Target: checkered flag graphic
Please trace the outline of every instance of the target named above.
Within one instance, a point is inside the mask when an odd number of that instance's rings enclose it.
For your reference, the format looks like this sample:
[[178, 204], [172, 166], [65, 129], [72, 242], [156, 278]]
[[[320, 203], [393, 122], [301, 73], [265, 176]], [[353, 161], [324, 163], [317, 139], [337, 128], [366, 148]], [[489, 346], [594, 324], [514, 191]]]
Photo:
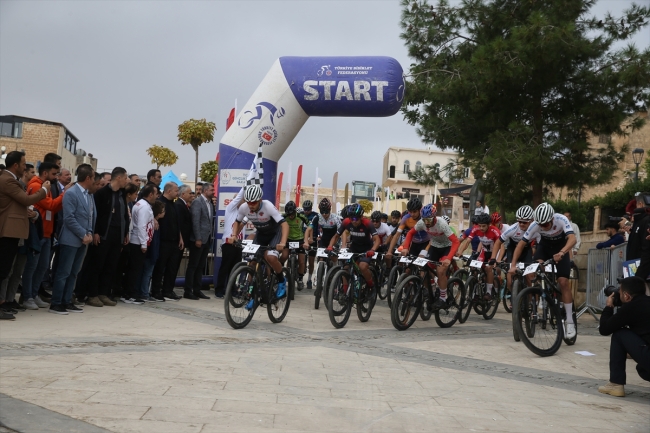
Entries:
[[255, 168], [254, 172], [256, 173], [247, 180], [246, 184], [247, 186], [251, 185], [256, 184], [260, 185], [260, 187], [264, 187], [264, 181], [263, 158], [263, 146], [261, 143], [258, 149], [255, 164]]

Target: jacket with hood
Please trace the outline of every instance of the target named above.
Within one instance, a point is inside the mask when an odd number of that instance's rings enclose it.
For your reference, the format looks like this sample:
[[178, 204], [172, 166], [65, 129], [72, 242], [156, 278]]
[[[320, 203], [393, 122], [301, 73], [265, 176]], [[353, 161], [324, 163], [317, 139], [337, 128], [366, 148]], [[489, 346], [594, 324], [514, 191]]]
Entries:
[[[35, 204], [34, 206], [38, 211], [41, 217], [43, 234], [42, 232], [42, 237], [50, 239], [54, 230], [55, 219], [55, 215], [62, 210], [62, 206], [63, 194], [60, 194], [57, 198], [53, 198], [51, 192], [48, 192], [45, 198]], [[27, 194], [31, 195], [41, 190], [44, 181], [38, 176], [33, 176], [27, 186]]]

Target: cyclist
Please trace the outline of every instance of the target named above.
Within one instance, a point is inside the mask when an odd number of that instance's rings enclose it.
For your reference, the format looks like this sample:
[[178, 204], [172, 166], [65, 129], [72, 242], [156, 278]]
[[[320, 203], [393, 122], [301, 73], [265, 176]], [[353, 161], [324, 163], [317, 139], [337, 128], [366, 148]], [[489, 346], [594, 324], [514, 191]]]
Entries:
[[[397, 243], [398, 239], [406, 229], [407, 232], [414, 227], [418, 220], [420, 220], [420, 211], [422, 208], [422, 203], [419, 198], [415, 197], [410, 199], [407, 205], [407, 213], [403, 216], [398, 227], [393, 234], [386, 256], [392, 259], [393, 252]], [[418, 232], [414, 235], [410, 246], [409, 253], [411, 255], [418, 255], [428, 244], [430, 237], [427, 232]]]
[[[516, 248], [533, 220], [534, 214], [532, 207], [526, 205], [519, 208], [516, 212], [516, 217], [517, 223], [512, 225], [503, 232], [495, 244], [496, 257], [490, 259], [490, 265], [503, 260], [507, 260], [511, 262]], [[521, 258], [519, 261], [526, 263], [532, 263], [532, 247], [527, 245], [520, 256]], [[507, 274], [507, 283], [509, 288], [512, 289], [512, 277], [515, 272]]]
[[[257, 183], [246, 187], [244, 194], [245, 203], [240, 206], [229, 242], [234, 243], [237, 239], [240, 232], [245, 225], [244, 218], [248, 219], [256, 228], [256, 234], [253, 243], [262, 246], [275, 247], [275, 250], [266, 250], [265, 255], [266, 261], [276, 274], [278, 285], [276, 295], [279, 299], [286, 296], [286, 281], [282, 271], [282, 265], [279, 259], [280, 253], [284, 254], [289, 232], [289, 225], [271, 202], [267, 200], [262, 200], [263, 194], [262, 189]], [[245, 308], [253, 309], [255, 300], [251, 299]]]
[[[467, 229], [461, 234], [460, 239], [462, 241], [466, 239], [469, 235], [474, 227], [478, 226], [475, 221], [475, 216], [470, 219], [472, 226]], [[471, 240], [472, 255], [476, 255], [479, 251], [480, 244], [480, 240], [477, 236]], [[465, 251], [463, 250], [459, 250], [461, 254]]]
[[320, 215], [318, 215], [318, 227], [320, 230], [320, 234], [316, 233], [315, 237], [314, 234], [314, 230], [313, 226], [308, 227], [305, 235], [305, 239], [309, 239], [316, 237], [318, 240], [318, 247], [325, 248], [328, 246], [330, 241], [336, 232], [341, 223], [341, 218], [337, 215], [331, 212], [331, 201], [327, 198], [323, 198], [319, 204]]
[[508, 229], [510, 227], [506, 224], [502, 224], [502, 219], [501, 215], [497, 212], [496, 212], [491, 215], [491, 225], [495, 227], [502, 233]]
[[364, 212], [362, 207], [358, 203], [348, 206], [347, 217], [342, 223], [334, 237], [331, 239], [327, 250], [331, 251], [345, 230], [349, 231], [351, 240], [350, 245], [349, 252], [360, 254], [366, 252], [365, 257], [359, 258], [359, 268], [366, 282], [368, 288], [372, 288], [374, 284], [372, 280], [372, 274], [369, 268], [369, 263], [371, 259], [377, 251], [380, 245], [380, 239], [374, 226], [369, 219], [363, 217]]
[[443, 218], [437, 218], [437, 212], [436, 207], [431, 204], [428, 204], [422, 208], [421, 215], [421, 220], [416, 223], [415, 227], [408, 232], [406, 239], [403, 245], [404, 248], [402, 252], [405, 255], [408, 250], [413, 236], [419, 231], [426, 231], [430, 238], [428, 245], [421, 251], [419, 255], [440, 263], [436, 268], [440, 290], [440, 296], [434, 304], [430, 304], [433, 297], [432, 287], [429, 285], [428, 309], [436, 308], [438, 309], [446, 307], [447, 295], [447, 272], [451, 263], [451, 259], [454, 257], [458, 250], [460, 242], [447, 223]]
[[497, 227], [491, 225], [492, 219], [489, 214], [481, 214], [475, 216], [474, 220], [478, 224], [471, 231], [467, 237], [463, 240], [458, 251], [464, 251], [470, 241], [475, 237], [479, 237], [482, 249], [478, 259], [486, 263], [485, 269], [486, 279], [486, 286], [487, 290], [484, 296], [484, 300], [488, 302], [492, 300], [492, 293], [494, 278], [494, 273], [492, 270], [492, 266], [488, 263], [491, 258], [495, 243], [501, 235]]
[[395, 229], [398, 227], [402, 216], [400, 211], [396, 210], [395, 210], [391, 212], [390, 217], [391, 222], [387, 224], [389, 225], [389, 226]]
[[382, 215], [380, 211], [374, 211], [370, 218], [375, 228], [380, 239], [380, 243], [379, 252], [385, 252], [387, 248], [387, 244], [390, 240], [392, 235], [392, 231], [390, 227], [386, 223], [382, 222]]
[[385, 224], [389, 223], [388, 222], [388, 215], [385, 213], [381, 213], [381, 222]]
[[[316, 255], [316, 250], [311, 247], [316, 247], [317, 237], [319, 230], [318, 224], [319, 222], [319, 216], [316, 212], [312, 212], [313, 206], [312, 200], [305, 200], [303, 203], [303, 208], [305, 216], [313, 227], [312, 235], [309, 239], [309, 247], [307, 247], [309, 260], [309, 271], [307, 285], [307, 289], [312, 289], [312, 280], [314, 268], [314, 263]], [[302, 277], [300, 277], [300, 283], [302, 286]], [[302, 230], [306, 233], [306, 228]]]
[[514, 267], [529, 243], [539, 234], [541, 239], [536, 248], [533, 259], [541, 263], [549, 259], [553, 258], [556, 263], [557, 275], [557, 281], [562, 293], [562, 299], [566, 313], [566, 329], [565, 335], [567, 339], [575, 338], [577, 331], [573, 319], [572, 308], [573, 298], [569, 280], [571, 267], [569, 253], [576, 242], [576, 238], [569, 220], [563, 215], [555, 212], [552, 206], [547, 203], [542, 203], [534, 210], [534, 221], [530, 225], [513, 253], [511, 268], [509, 272], [514, 273]]
[[303, 228], [311, 225], [303, 213], [298, 213], [295, 202], [290, 201], [285, 204], [285, 212], [283, 216], [289, 227], [288, 242], [295, 242], [299, 243], [298, 258], [299, 265], [298, 270], [297, 283], [301, 291], [303, 287], [302, 277], [305, 271], [305, 250], [303, 249], [306, 244], [308, 248], [308, 239], [303, 232]]
[[451, 227], [451, 220], [448, 216], [444, 215], [441, 218], [445, 221], [450, 228], [454, 235], [458, 236], [458, 234], [456, 230], [452, 225]]

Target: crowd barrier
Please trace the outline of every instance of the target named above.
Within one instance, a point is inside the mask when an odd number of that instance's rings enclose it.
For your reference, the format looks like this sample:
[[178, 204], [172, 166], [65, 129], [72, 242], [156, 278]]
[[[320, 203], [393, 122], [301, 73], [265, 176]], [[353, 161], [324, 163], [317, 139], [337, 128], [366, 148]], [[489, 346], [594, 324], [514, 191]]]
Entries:
[[586, 297], [584, 304], [578, 308], [577, 315], [579, 317], [586, 312], [590, 314], [597, 320], [599, 320], [596, 314], [600, 313], [605, 306], [606, 299], [603, 292], [604, 288], [609, 285], [617, 285], [616, 279], [623, 276], [623, 268], [622, 264], [626, 259], [626, 252], [627, 242], [613, 248], [605, 249], [590, 249], [588, 253], [587, 278]]

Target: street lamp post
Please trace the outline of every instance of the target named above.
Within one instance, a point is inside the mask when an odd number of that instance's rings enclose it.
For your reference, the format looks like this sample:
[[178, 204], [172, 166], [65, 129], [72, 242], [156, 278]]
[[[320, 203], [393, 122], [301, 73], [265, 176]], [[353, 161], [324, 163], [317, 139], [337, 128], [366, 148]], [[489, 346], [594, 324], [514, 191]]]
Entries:
[[633, 160], [636, 166], [635, 182], [638, 183], [638, 180], [639, 166], [642, 160], [644, 154], [644, 150], [640, 148], [635, 148], [632, 152]]

